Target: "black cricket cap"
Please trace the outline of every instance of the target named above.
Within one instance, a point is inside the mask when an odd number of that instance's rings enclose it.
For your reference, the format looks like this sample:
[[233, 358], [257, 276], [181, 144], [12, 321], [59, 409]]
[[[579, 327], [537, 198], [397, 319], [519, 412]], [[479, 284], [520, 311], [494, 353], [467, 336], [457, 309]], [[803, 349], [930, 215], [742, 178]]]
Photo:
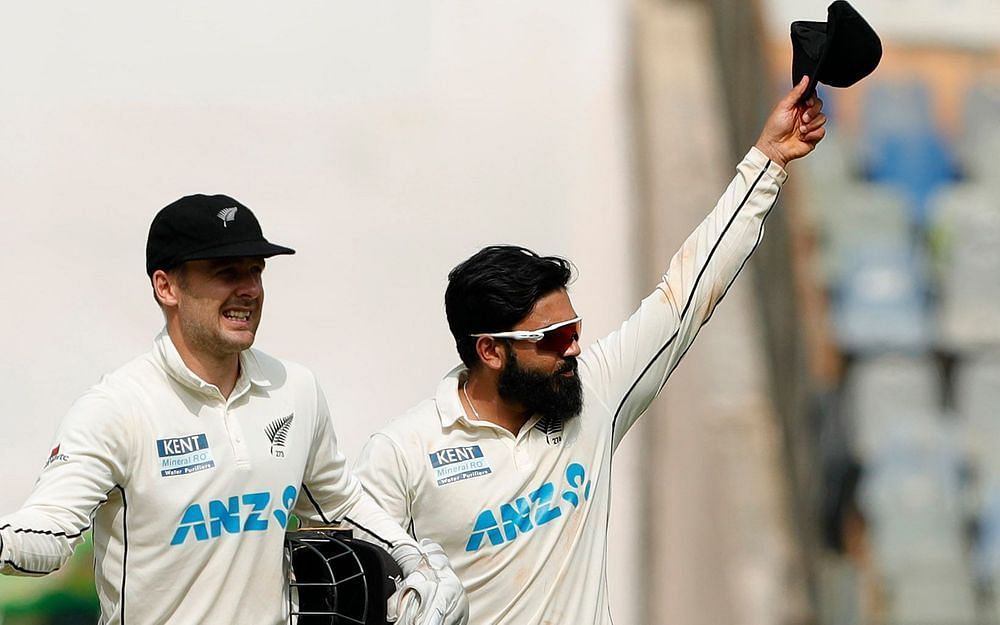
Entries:
[[249, 208], [232, 198], [224, 195], [203, 195], [199, 194], [183, 197], [161, 209], [151, 223], [146, 246], [146, 270], [149, 277], [158, 269], [168, 270], [190, 260], [242, 257], [267, 257], [283, 254], [295, 254], [294, 250], [268, 242], [264, 237], [258, 220]]
[[836, 87], [849, 87], [868, 75], [877, 67], [882, 55], [882, 46], [878, 35], [857, 11], [846, 0], [835, 0], [828, 8], [827, 22], [796, 21], [791, 24], [791, 37], [793, 50], [792, 73], [793, 85], [797, 84], [807, 74], [810, 78], [810, 85], [802, 99], [806, 99], [813, 94], [817, 82]]

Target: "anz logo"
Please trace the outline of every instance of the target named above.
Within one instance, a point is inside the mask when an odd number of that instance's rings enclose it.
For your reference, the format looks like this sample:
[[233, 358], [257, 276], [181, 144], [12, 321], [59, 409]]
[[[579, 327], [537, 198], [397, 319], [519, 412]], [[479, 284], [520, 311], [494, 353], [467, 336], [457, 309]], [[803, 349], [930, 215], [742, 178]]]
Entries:
[[[560, 500], [555, 500], [556, 486], [551, 482], [547, 482], [532, 492], [500, 507], [499, 522], [493, 510], [484, 510], [478, 515], [465, 549], [468, 553], [478, 551], [487, 540], [491, 546], [497, 546], [513, 541], [521, 534], [528, 533], [536, 527], [549, 523], [563, 516], [565, 510], [567, 514], [571, 514], [585, 501], [589, 500], [592, 483], [586, 477], [586, 471], [582, 464], [572, 463], [566, 469], [565, 480], [568, 487], [560, 492]], [[561, 502], [568, 503], [570, 507], [561, 507]]]
[[283, 529], [287, 526], [290, 510], [297, 498], [297, 489], [290, 485], [283, 490], [278, 507], [271, 505], [272, 496], [269, 492], [248, 493], [230, 497], [226, 500], [210, 500], [206, 506], [197, 503], [189, 506], [184, 512], [170, 543], [173, 546], [184, 544], [191, 535], [199, 542], [217, 538], [223, 534], [237, 534], [242, 532], [267, 531], [272, 519]]

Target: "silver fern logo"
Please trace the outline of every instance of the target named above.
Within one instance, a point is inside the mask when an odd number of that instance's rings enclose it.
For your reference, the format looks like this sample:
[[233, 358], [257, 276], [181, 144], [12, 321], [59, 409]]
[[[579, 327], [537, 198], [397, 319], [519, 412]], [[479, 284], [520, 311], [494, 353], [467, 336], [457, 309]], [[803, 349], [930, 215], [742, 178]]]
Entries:
[[562, 441], [564, 424], [562, 419], [557, 419], [546, 415], [534, 425], [534, 428], [546, 435], [546, 442], [550, 445], [559, 445]]
[[294, 413], [287, 416], [274, 420], [265, 428], [265, 432], [271, 443], [271, 454], [278, 458], [283, 458], [288, 434], [292, 424]]
[[228, 227], [228, 223], [234, 221], [236, 212], [237, 212], [237, 207], [230, 207], [222, 210], [217, 213], [217, 217], [223, 221], [224, 227]]

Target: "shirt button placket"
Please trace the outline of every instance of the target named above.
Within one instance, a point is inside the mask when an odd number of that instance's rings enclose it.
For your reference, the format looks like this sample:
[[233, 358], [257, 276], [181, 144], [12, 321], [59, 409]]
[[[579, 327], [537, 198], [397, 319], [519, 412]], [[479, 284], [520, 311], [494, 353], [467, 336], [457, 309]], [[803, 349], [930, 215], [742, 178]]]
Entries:
[[527, 449], [527, 436], [514, 440], [513, 457], [515, 467], [519, 470], [530, 468], [530, 458]]
[[223, 405], [223, 417], [226, 428], [229, 434], [234, 456], [237, 466], [244, 467], [249, 467], [250, 463], [248, 451], [244, 439], [238, 419], [233, 416], [228, 405]]

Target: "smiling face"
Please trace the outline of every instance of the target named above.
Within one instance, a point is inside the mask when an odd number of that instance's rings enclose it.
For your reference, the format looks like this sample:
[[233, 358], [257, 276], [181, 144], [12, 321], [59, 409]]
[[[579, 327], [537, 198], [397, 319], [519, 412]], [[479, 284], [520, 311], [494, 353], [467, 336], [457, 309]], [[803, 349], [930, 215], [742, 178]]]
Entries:
[[260, 258], [242, 258], [189, 261], [169, 274], [158, 270], [153, 277], [154, 287], [166, 313], [169, 333], [183, 357], [187, 352], [197, 358], [216, 361], [235, 360], [239, 353], [252, 345], [260, 322], [264, 295], [262, 278], [265, 262]]

